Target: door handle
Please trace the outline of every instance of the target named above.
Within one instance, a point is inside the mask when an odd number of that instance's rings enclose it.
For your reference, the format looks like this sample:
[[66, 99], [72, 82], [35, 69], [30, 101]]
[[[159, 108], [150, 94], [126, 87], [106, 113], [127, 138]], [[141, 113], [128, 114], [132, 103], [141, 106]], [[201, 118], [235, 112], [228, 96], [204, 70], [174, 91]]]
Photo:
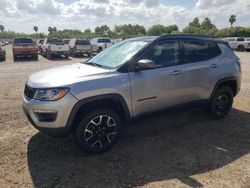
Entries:
[[210, 65], [210, 68], [218, 68], [220, 66], [217, 64], [214, 64]]
[[181, 70], [176, 70], [172, 72], [171, 71], [171, 75], [178, 75], [183, 73], [183, 71]]

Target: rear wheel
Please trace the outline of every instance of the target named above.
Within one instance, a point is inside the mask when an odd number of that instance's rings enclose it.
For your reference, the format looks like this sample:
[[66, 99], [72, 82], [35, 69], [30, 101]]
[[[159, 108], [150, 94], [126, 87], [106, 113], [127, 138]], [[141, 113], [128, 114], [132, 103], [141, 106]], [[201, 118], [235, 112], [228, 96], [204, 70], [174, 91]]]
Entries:
[[211, 100], [207, 112], [213, 116], [211, 117], [218, 118], [223, 118], [231, 111], [234, 97], [233, 92], [231, 88], [227, 86], [223, 86], [219, 88], [218, 88]]
[[242, 52], [245, 51], [245, 47], [243, 45], [239, 45], [238, 47], [238, 51]]
[[34, 55], [34, 59], [37, 60], [38, 60], [38, 55]]
[[99, 153], [104, 152], [111, 148], [117, 141], [120, 136], [121, 130], [121, 123], [120, 118], [116, 112], [111, 109], [107, 108], [103, 108], [101, 109], [96, 109], [85, 115], [80, 121], [78, 125], [74, 131], [74, 136], [77, 143], [80, 147], [82, 149], [88, 152], [93, 153]]
[[98, 52], [99, 54], [102, 50], [103, 51], [102, 47], [100, 47], [98, 48]]
[[13, 55], [13, 59], [15, 62], [18, 58], [16, 55]]

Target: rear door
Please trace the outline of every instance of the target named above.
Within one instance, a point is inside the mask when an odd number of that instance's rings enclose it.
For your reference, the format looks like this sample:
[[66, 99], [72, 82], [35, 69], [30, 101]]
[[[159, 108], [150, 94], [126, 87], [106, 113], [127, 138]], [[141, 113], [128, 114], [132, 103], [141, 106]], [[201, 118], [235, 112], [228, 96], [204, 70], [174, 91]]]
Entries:
[[184, 95], [182, 99], [188, 102], [199, 100], [208, 99], [213, 89], [215, 84], [221, 73], [222, 69], [220, 62], [220, 58], [217, 57], [221, 55], [221, 52], [216, 42], [205, 41], [195, 40], [185, 40], [181, 42], [182, 50], [182, 58], [185, 65], [185, 71], [183, 75], [183, 89]]
[[183, 73], [185, 65], [182, 65], [180, 59], [180, 54], [179, 43], [175, 41], [168, 41], [161, 41], [160, 43], [156, 44], [144, 53], [139, 59], [150, 59], [160, 66], [159, 68], [149, 70], [145, 70], [137, 72], [130, 72], [129, 75], [131, 82], [132, 103], [133, 109], [133, 115], [135, 116], [145, 112], [151, 111], [182, 103], [183, 91]]

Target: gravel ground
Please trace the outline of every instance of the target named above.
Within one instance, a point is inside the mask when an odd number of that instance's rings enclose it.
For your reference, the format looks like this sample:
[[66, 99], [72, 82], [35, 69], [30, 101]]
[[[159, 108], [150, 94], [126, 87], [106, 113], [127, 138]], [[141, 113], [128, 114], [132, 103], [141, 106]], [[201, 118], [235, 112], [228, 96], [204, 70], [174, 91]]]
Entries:
[[30, 125], [22, 113], [21, 106], [22, 101], [21, 96], [24, 85], [29, 75], [36, 71], [60, 65], [78, 62], [82, 60], [73, 58], [69, 60], [59, 59], [49, 61], [39, 55], [39, 61], [32, 61], [22, 60], [18, 62], [13, 62], [10, 45], [7, 49], [7, 61], [0, 63], [0, 174], [0, 187], [108, 187], [212, 187], [231, 188], [250, 187], [250, 57], [250, 53], [237, 53], [242, 61], [243, 79], [241, 92], [235, 99], [234, 108], [230, 115], [222, 120], [214, 120], [208, 117], [201, 108], [193, 107], [170, 111], [149, 117], [125, 128], [122, 139], [108, 152], [98, 155], [89, 155], [81, 151], [74, 143], [72, 138], [50, 138], [40, 133]]

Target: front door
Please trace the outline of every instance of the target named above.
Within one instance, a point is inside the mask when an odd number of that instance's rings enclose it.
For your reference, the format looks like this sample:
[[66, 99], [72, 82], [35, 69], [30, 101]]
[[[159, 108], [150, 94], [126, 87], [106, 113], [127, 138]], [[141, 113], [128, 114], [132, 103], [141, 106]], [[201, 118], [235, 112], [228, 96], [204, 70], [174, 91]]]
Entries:
[[159, 65], [159, 68], [149, 70], [145, 70], [136, 72], [130, 72], [129, 75], [131, 82], [132, 103], [133, 111], [134, 116], [138, 115], [142, 113], [156, 110], [170, 106], [182, 103], [183, 91], [183, 74], [185, 66], [180, 63], [180, 54], [179, 43], [175, 41], [162, 41], [156, 44], [144, 53], [140, 59], [148, 59], [152, 60]]

